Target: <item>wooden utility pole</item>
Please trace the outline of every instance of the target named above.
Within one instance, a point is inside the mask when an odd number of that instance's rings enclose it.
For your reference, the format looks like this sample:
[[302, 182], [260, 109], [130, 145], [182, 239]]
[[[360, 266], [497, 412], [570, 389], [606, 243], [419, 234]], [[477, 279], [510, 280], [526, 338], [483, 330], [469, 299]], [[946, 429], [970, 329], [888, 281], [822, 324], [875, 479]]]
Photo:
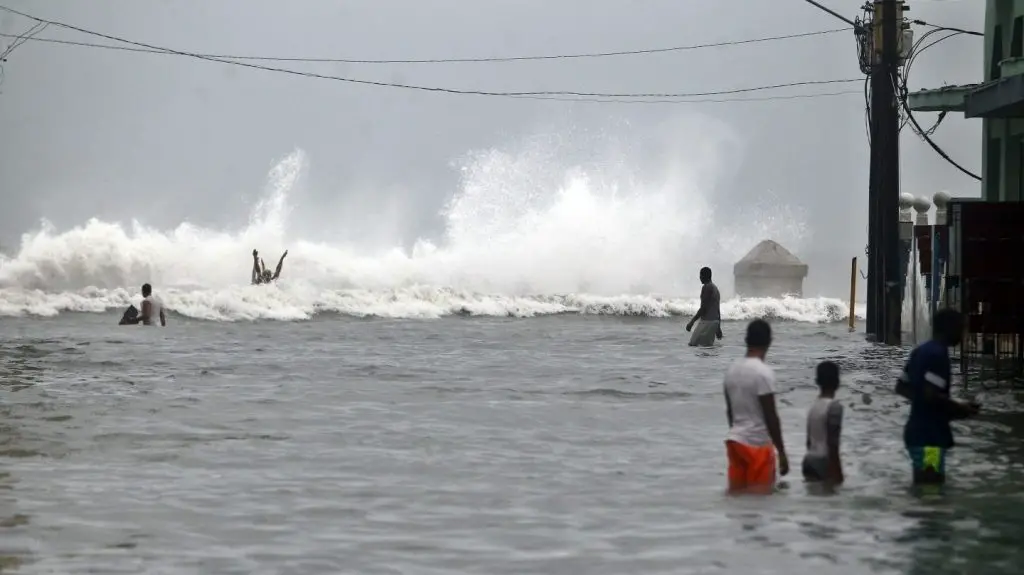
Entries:
[[871, 115], [870, 120], [871, 144], [869, 198], [868, 299], [868, 331], [876, 341], [899, 346], [901, 338], [901, 312], [902, 302], [899, 230], [899, 196], [900, 190], [899, 149], [900, 116], [897, 90], [901, 60], [899, 45], [903, 26], [903, 13], [907, 8], [902, 0], [873, 0], [874, 10], [870, 33], [872, 47], [870, 54]]

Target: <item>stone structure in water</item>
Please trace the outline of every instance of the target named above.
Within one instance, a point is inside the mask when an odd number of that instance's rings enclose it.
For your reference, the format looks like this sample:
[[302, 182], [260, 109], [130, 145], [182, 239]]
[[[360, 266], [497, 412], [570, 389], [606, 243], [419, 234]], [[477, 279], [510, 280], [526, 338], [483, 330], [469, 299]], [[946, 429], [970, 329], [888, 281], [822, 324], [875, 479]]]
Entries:
[[769, 297], [778, 298], [787, 295], [801, 297], [803, 282], [808, 273], [808, 266], [785, 248], [773, 240], [764, 240], [754, 247], [747, 255], [734, 265], [734, 282], [736, 295], [742, 297]]

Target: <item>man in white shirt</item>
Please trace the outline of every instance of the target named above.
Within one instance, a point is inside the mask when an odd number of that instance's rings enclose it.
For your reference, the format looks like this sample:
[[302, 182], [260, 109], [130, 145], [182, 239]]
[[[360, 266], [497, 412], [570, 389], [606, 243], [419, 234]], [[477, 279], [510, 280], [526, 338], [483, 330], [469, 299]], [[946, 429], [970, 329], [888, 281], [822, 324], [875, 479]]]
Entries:
[[154, 320], [158, 317], [162, 327], [166, 327], [166, 319], [162, 304], [158, 297], [152, 295], [152, 289], [151, 284], [147, 283], [142, 286], [142, 294], [143, 298], [141, 308], [137, 322], [146, 325], [154, 325]]
[[732, 365], [725, 376], [724, 387], [728, 421], [730, 428], [725, 441], [729, 465], [728, 478], [730, 492], [772, 493], [776, 476], [776, 449], [780, 475], [787, 475], [789, 468], [775, 402], [775, 379], [773, 370], [763, 362], [771, 343], [771, 327], [765, 320], [757, 319], [748, 324], [746, 336], [747, 353], [745, 357]]

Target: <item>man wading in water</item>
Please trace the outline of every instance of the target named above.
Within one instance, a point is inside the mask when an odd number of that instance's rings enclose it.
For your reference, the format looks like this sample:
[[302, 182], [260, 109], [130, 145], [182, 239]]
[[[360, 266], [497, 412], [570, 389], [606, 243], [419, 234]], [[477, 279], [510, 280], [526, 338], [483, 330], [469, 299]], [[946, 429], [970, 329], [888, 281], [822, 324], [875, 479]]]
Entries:
[[[699, 276], [703, 285], [700, 296], [701, 306], [685, 328], [687, 332], [693, 330], [688, 346], [700, 346], [705, 347], [713, 345], [716, 338], [722, 340], [720, 306], [720, 291], [712, 281], [712, 270], [708, 267], [702, 267]], [[694, 323], [700, 320], [697, 329], [693, 331]]]
[[119, 324], [122, 325], [136, 325], [140, 323], [148, 326], [155, 325], [158, 318], [160, 326], [166, 327], [166, 318], [161, 300], [152, 294], [152, 287], [149, 283], [145, 283], [141, 289], [143, 299], [141, 303], [141, 311], [134, 314], [131, 313], [135, 310], [134, 306], [130, 306], [123, 316]]
[[773, 370], [763, 362], [772, 340], [770, 324], [758, 318], [748, 325], [745, 341], [747, 348], [745, 357], [735, 362], [726, 373], [723, 385], [729, 429], [725, 442], [728, 461], [728, 484], [730, 493], [747, 493], [770, 494], [773, 490], [776, 478], [776, 450], [778, 454], [778, 473], [784, 476], [790, 471], [775, 400], [775, 378]]
[[964, 318], [957, 310], [943, 309], [935, 313], [932, 321], [933, 339], [917, 346], [910, 354], [896, 385], [896, 393], [910, 401], [910, 413], [904, 428], [904, 443], [912, 462], [912, 477], [914, 485], [939, 486], [945, 484], [947, 452], [955, 445], [950, 421], [970, 418], [978, 414], [980, 406], [973, 402], [960, 402], [951, 398], [951, 364], [948, 349], [961, 343], [965, 326]]

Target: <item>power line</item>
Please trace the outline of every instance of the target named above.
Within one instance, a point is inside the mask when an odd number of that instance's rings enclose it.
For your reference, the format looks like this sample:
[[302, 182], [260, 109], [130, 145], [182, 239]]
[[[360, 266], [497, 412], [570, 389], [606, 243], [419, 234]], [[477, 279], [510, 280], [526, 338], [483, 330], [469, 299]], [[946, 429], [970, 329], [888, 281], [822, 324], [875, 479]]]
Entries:
[[0, 9], [38, 22], [129, 45], [136, 47], [208, 61], [254, 69], [311, 78], [324, 79], [356, 84], [381, 87], [388, 87], [439, 93], [471, 95], [513, 97], [534, 96], [566, 96], [608, 98], [655, 98], [660, 99], [705, 97], [737, 94], [791, 87], [859, 82], [859, 79], [841, 79], [794, 82], [716, 91], [685, 93], [602, 93], [559, 90], [505, 92], [459, 89], [395, 83], [328, 75], [276, 67], [182, 51], [126, 39], [64, 23], [45, 19], [25, 13], [0, 5]]
[[578, 102], [585, 103], [609, 103], [632, 104], [681, 104], [710, 103], [729, 103], [752, 102], [774, 101], [804, 99], [812, 99], [822, 97], [831, 97], [854, 94], [861, 94], [861, 90], [846, 90], [842, 91], [802, 94], [741, 98], [713, 99], [634, 99], [630, 100], [594, 98], [562, 98], [550, 96], [511, 96], [522, 99]]
[[978, 181], [982, 181], [981, 177], [968, 170], [952, 159], [942, 148], [937, 145], [915, 119], [904, 94], [900, 99], [903, 108], [908, 118], [915, 129], [915, 132], [937, 153], [950, 164], [966, 175]]
[[931, 27], [937, 31], [946, 31], [957, 32], [974, 36], [984, 37], [984, 33], [953, 27], [948, 27], [931, 24], [922, 20], [913, 20], [912, 22], [919, 25]]
[[904, 69], [904, 78], [908, 78], [910, 70], [919, 55], [928, 49], [946, 40], [966, 33], [956, 31], [950, 32], [945, 35], [922, 46], [923, 43], [933, 34], [940, 33], [943, 31], [938, 29], [933, 29], [923, 34], [913, 45], [910, 57], [906, 63]]
[[[314, 57], [289, 57], [255, 56], [203, 53], [193, 53], [201, 56], [218, 59], [248, 61], [363, 64], [430, 64], [453, 63], [492, 63], [524, 61], [597, 58], [677, 52], [719, 47], [726, 47], [819, 36], [848, 31], [850, 28], [837, 28], [827, 30], [729, 41], [657, 48], [602, 52], [546, 55], [499, 57], [412, 59], [357, 59]], [[165, 50], [66, 40], [51, 38], [29, 38], [29, 40], [45, 43], [129, 52], [161, 54], [174, 54]], [[13, 37], [15, 36], [1, 33], [0, 37]]]
[[[905, 63], [902, 72], [902, 82], [904, 91], [909, 91], [909, 75], [917, 58], [926, 50], [946, 40], [959, 35], [965, 34], [965, 32], [957, 31], [949, 32], [945, 35], [922, 46], [931, 35], [943, 32], [945, 30], [938, 28], [934, 28], [924, 33], [913, 44], [910, 56]], [[926, 133], [930, 135], [934, 132], [945, 117], [945, 113], [941, 114], [936, 122]], [[909, 121], [909, 117], [905, 117], [900, 127], [901, 131]]]
[[5, 61], [11, 53], [27, 41], [31, 39], [37, 34], [43, 31], [48, 25], [36, 22], [29, 30], [19, 35], [7, 34], [2, 34], [2, 36], [15, 39], [0, 55], [0, 62]]
[[2, 86], [5, 78], [5, 73], [3, 64], [14, 51], [28, 40], [44, 30], [49, 25], [39, 22], [35, 22], [33, 26], [25, 32], [19, 35], [4, 35], [16, 39], [8, 45], [0, 54], [0, 86]]
[[[946, 116], [946, 112], [941, 112], [937, 120], [933, 126], [926, 130], [919, 124], [908, 104], [909, 86], [909, 74], [917, 57], [929, 48], [952, 37], [964, 34], [971, 35], [984, 35], [957, 28], [935, 26], [919, 20], [914, 20], [915, 24], [928, 26], [933, 28], [926, 32], [914, 43], [910, 57], [904, 66], [902, 77], [897, 77], [895, 81], [901, 84], [895, 87], [902, 108], [906, 117], [906, 122], [910, 123], [914, 132], [945, 160], [964, 174], [976, 180], [981, 181], [981, 177], [967, 169], [955, 161], [937, 144], [932, 140], [931, 136]], [[930, 35], [948, 31], [949, 33], [923, 46], [924, 42]]]
[[852, 20], [821, 4], [814, 0], [803, 0], [806, 2], [840, 20], [846, 23], [855, 29], [859, 28], [858, 24]]

